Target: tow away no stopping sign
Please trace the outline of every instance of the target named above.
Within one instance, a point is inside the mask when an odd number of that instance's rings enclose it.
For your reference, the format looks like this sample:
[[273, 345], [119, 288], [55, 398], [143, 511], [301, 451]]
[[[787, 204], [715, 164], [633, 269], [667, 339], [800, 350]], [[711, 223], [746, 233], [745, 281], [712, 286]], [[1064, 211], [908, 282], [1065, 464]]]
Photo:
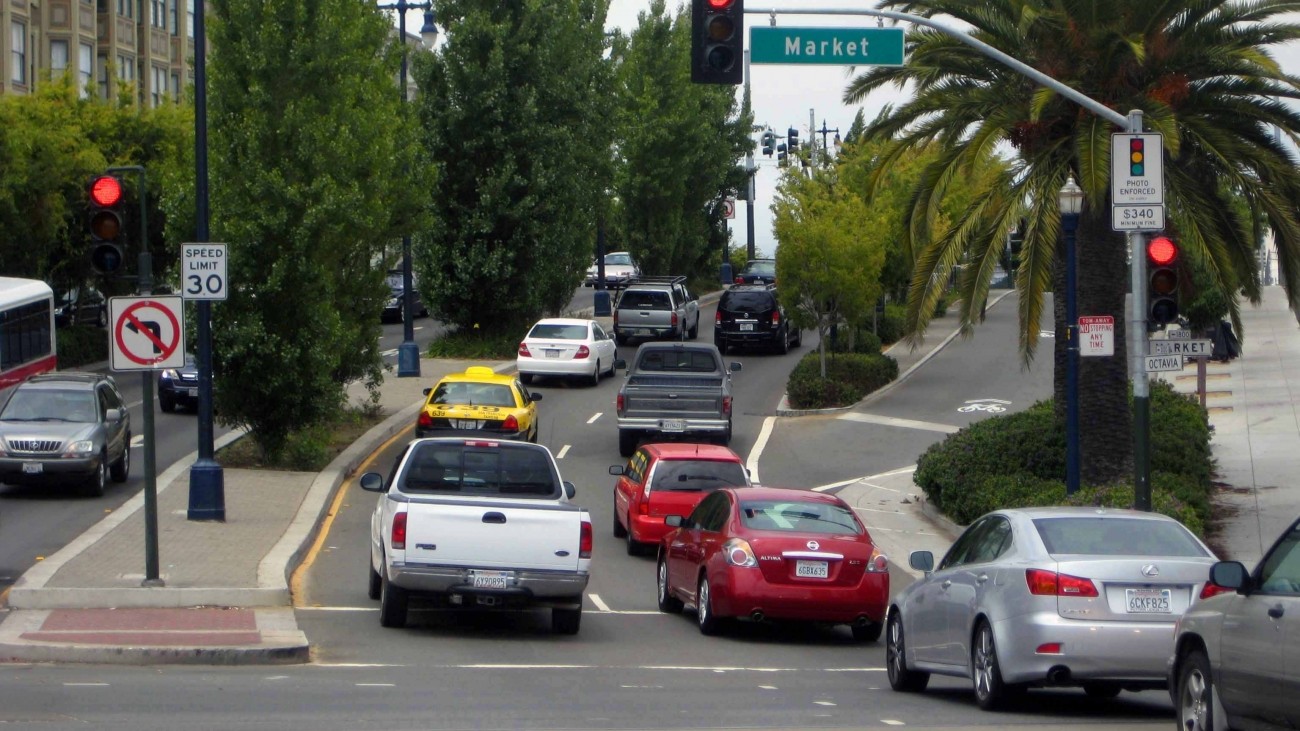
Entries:
[[115, 371], [135, 371], [182, 367], [184, 363], [184, 332], [183, 301], [180, 296], [114, 297], [109, 299], [111, 368]]

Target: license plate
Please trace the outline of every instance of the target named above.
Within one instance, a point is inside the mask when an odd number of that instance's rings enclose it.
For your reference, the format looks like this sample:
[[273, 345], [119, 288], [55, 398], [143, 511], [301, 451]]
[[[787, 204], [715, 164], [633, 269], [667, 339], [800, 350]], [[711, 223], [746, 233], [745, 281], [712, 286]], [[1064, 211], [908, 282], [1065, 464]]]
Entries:
[[744, 324], [740, 324], [739, 329], [741, 331], [754, 331], [754, 325], [750, 323], [746, 323]]
[[668, 432], [681, 432], [685, 431], [686, 425], [684, 420], [676, 419], [670, 420], [662, 420], [660, 423], [661, 430]]
[[486, 589], [499, 589], [503, 590], [508, 588], [508, 583], [512, 576], [510, 572], [498, 571], [476, 571], [471, 573], [472, 586], [475, 588]]
[[198, 388], [189, 388], [188, 391], [188, 396], [192, 398], [198, 398]]
[[555, 349], [546, 349], [545, 352], [547, 358], [558, 358], [560, 354], [560, 351]]
[[25, 462], [22, 466], [22, 470], [24, 474], [43, 474], [43, 464], [38, 462]]
[[828, 578], [828, 563], [824, 561], [807, 561], [801, 560], [796, 562], [796, 567], [795, 574], [797, 577], [820, 578]]
[[1143, 614], [1171, 614], [1171, 591], [1167, 589], [1126, 589], [1126, 609], [1128, 613]]
[[467, 430], [479, 429], [480, 425], [479, 420], [469, 419], [452, 419], [448, 420], [452, 423], [453, 428]]

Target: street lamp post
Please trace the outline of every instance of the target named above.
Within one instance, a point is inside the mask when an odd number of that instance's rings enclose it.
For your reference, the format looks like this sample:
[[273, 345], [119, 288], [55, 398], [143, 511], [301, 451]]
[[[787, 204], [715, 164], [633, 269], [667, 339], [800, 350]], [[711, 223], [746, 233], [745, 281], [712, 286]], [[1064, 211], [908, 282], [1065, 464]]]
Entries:
[[[398, 349], [398, 377], [420, 377], [419, 347], [414, 341], [413, 319], [414, 315], [413, 298], [410, 294], [414, 291], [411, 243], [410, 233], [406, 233], [402, 239], [403, 255], [402, 265], [403, 297], [402, 308], [403, 340]], [[399, 0], [395, 3], [377, 6], [381, 9], [392, 9], [397, 11], [399, 20], [399, 31], [402, 47], [400, 82], [401, 98], [404, 106], [408, 101], [407, 81], [408, 77], [408, 62], [406, 24], [406, 12], [410, 10], [424, 10], [424, 23], [420, 32], [422, 39], [431, 44], [437, 33], [431, 2], [409, 2], [405, 0]]]
[[1075, 494], [1080, 486], [1079, 411], [1078, 395], [1079, 337], [1077, 322], [1077, 294], [1076, 233], [1084, 196], [1083, 192], [1071, 176], [1060, 191], [1059, 200], [1063, 234], [1066, 277], [1066, 312], [1065, 317], [1068, 337], [1066, 375], [1066, 494]]
[[[755, 245], [755, 228], [754, 215], [756, 188], [756, 175], [757, 167], [752, 152], [747, 152], [746, 157], [747, 188], [746, 193], [747, 247], [747, 258], [751, 260], [756, 258]], [[727, 258], [724, 253], [724, 260]]]

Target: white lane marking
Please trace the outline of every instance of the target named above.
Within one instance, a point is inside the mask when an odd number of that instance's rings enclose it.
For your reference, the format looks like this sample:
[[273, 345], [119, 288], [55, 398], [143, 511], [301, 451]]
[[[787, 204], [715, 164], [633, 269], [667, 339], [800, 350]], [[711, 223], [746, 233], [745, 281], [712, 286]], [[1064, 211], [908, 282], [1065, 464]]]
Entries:
[[398, 349], [388, 349], [390, 350], [381, 351], [381, 357], [388, 357], [396, 355], [398, 353]]
[[109, 687], [110, 683], [100, 682], [64, 682], [62, 686], [69, 687]]
[[413, 332], [416, 331], [420, 331], [424, 329], [424, 326], [414, 326], [413, 328]]
[[131, 447], [139, 447], [143, 445], [144, 437], [143, 435], [136, 435], [132, 437], [130, 444]]
[[127, 404], [128, 409], [132, 409], [142, 405], [144, 401], [140, 400], [141, 401], [137, 401], [131, 402]]
[[593, 665], [571, 664], [484, 664], [431, 666], [446, 669], [524, 670], [585, 670], [628, 669], [683, 672], [692, 671], [717, 673], [736, 672], [782, 673], [789, 672], [807, 673], [812, 672], [885, 672], [887, 668], [817, 668], [795, 667], [695, 666], [655, 665]]
[[587, 424], [591, 424], [598, 420], [603, 414], [603, 412], [598, 412], [586, 421]]
[[563, 459], [569, 450], [571, 445], [565, 444], [561, 448], [556, 455], [556, 459]]
[[777, 686], [769, 685], [761, 685], [757, 687], [761, 688], [759, 689], [770, 690], [778, 690]]
[[867, 486], [877, 489], [898, 493], [903, 491], [874, 484], [872, 481], [882, 478], [904, 474], [914, 473], [917, 468], [916, 464], [886, 472], [845, 480], [812, 488], [812, 491], [823, 492], [859, 482], [864, 482]]
[[355, 687], [394, 687], [394, 684], [390, 683], [355, 683]]
[[755, 483], [759, 483], [758, 463], [762, 453], [771, 434], [776, 420], [776, 416], [768, 416], [765, 419], [759, 435], [746, 461], [746, 467], [749, 472], [751, 482]]
[[269, 676], [263, 679], [270, 681], [287, 679], [291, 676], [283, 675], [278, 675], [276, 676]]
[[837, 704], [830, 701], [818, 700], [813, 702], [817, 705], [826, 706], [836, 706]]
[[313, 663], [308, 667], [327, 668], [355, 669], [374, 668], [405, 667], [405, 665], [397, 664], [369, 663]]
[[378, 607], [340, 606], [329, 607], [323, 606], [303, 606], [301, 607], [294, 607], [295, 611], [310, 611], [333, 612], [370, 612], [379, 611]]
[[882, 719], [881, 723], [892, 726], [902, 726], [906, 724], [902, 721], [890, 719]]
[[603, 612], [609, 612], [610, 608], [597, 594], [589, 593], [588, 596], [595, 605]]
[[862, 478], [854, 478], [811, 488], [814, 491], [823, 492], [846, 486], [855, 483], [859, 482]]
[[871, 424], [939, 432], [949, 434], [959, 431], [960, 427], [946, 424], [883, 416], [854, 412], [839, 415], [838, 419]]

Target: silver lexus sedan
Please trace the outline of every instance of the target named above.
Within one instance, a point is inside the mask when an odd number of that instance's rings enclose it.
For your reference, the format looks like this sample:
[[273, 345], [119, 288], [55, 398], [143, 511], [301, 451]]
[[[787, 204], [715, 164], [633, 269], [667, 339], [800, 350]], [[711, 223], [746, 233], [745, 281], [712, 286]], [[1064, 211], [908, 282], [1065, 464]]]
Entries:
[[1159, 514], [1113, 509], [1055, 507], [999, 510], [975, 520], [950, 548], [936, 568], [930, 551], [913, 551], [908, 563], [926, 575], [897, 594], [888, 609], [886, 631], [887, 671], [894, 691], [924, 691], [931, 673], [971, 678], [978, 706], [992, 710], [1029, 686], [1081, 686], [1091, 696], [1112, 697], [1122, 691], [1166, 688], [1166, 663], [1173, 650], [1174, 624], [1194, 600], [1219, 590], [1206, 580], [1216, 559], [1211, 551], [1179, 522]]

